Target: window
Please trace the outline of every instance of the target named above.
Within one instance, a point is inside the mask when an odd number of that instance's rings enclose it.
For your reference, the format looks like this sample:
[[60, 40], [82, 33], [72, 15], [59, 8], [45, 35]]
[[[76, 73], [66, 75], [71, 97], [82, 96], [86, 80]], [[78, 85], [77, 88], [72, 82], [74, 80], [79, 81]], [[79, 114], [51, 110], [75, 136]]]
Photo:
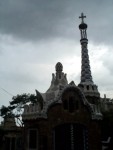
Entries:
[[37, 149], [37, 141], [38, 143], [37, 134], [37, 130], [35, 129], [30, 129], [29, 132], [29, 149], [33, 149], [33, 150]]
[[60, 125], [55, 128], [54, 133], [54, 150], [61, 150], [59, 149], [66, 150], [89, 150], [88, 145], [88, 131], [86, 127], [84, 125], [80, 124], [62, 124], [64, 125]]
[[62, 98], [62, 102], [64, 110], [66, 110], [70, 112], [70, 113], [77, 112], [78, 112], [78, 111], [81, 107], [81, 96], [77, 88], [77, 91], [75, 88], [72, 88], [68, 89], [63, 93]]
[[64, 100], [63, 102], [63, 106], [64, 110], [67, 110], [71, 113], [75, 112], [74, 111], [79, 109], [79, 103], [77, 98], [73, 96], [68, 97], [70, 98]]
[[92, 86], [92, 90], [94, 90], [94, 86]]
[[72, 112], [70, 113], [74, 112], [75, 108], [75, 105], [74, 100], [75, 102], [74, 97], [70, 96], [72, 97], [69, 97], [69, 112]]
[[64, 109], [67, 110], [68, 108], [68, 101], [66, 100], [64, 100], [63, 105]]
[[59, 74], [59, 79], [61, 79], [61, 74]]
[[89, 85], [87, 85], [87, 90], [89, 90]]
[[79, 103], [77, 99], [75, 102], [75, 107], [77, 111], [79, 108]]

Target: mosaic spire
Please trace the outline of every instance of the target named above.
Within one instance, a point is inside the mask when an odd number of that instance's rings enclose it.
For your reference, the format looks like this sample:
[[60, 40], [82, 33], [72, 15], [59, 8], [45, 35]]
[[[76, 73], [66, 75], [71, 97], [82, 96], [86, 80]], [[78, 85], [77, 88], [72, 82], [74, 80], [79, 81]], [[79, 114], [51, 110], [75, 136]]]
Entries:
[[81, 20], [81, 24], [79, 26], [80, 31], [81, 35], [81, 41], [80, 39], [81, 46], [82, 52], [81, 50], [82, 55], [82, 59], [81, 70], [81, 83], [85, 83], [88, 82], [93, 83], [91, 72], [89, 60], [89, 58], [87, 46], [88, 42], [87, 35], [86, 29], [87, 31], [87, 25], [88, 24], [84, 23], [84, 18], [86, 18], [82, 12], [80, 17], [79, 17]]
[[[84, 93], [87, 98], [89, 102], [95, 104], [93, 103], [98, 103], [99, 98], [100, 96], [100, 92], [99, 94], [97, 85], [94, 84], [93, 81], [91, 73], [89, 58], [87, 44], [88, 46], [87, 31], [86, 33], [87, 28], [87, 24], [85, 23], [84, 22], [84, 18], [86, 18], [82, 12], [80, 17], [79, 17], [81, 20], [81, 24], [79, 26], [80, 31], [81, 35], [80, 44], [81, 42], [81, 54], [82, 58], [80, 59], [82, 59], [81, 64], [81, 80], [79, 85], [78, 85]], [[91, 98], [92, 97], [94, 98]]]

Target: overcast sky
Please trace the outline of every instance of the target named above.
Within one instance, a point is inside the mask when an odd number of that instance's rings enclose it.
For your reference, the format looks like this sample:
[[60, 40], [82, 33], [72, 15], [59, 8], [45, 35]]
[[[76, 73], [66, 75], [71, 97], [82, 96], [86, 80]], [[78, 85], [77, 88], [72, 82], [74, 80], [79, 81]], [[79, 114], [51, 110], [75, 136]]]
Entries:
[[105, 93], [109, 97], [113, 98], [113, 31], [113, 0], [97, 0], [93, 1], [89, 0], [0, 0], [0, 106], [4, 105], [8, 105], [8, 102], [11, 101], [12, 97], [18, 94], [29, 93], [35, 93], [35, 89], [43, 93], [49, 88], [51, 81], [51, 74], [55, 72], [55, 64], [60, 61], [64, 67], [63, 69], [64, 73], [67, 73], [67, 77], [69, 82], [73, 80], [77, 86], [80, 81], [81, 57], [80, 34], [78, 27], [81, 21], [78, 17], [79, 17], [82, 11], [88, 17], [84, 20], [88, 25], [88, 29], [87, 31], [89, 43], [88, 46], [91, 69], [94, 82], [98, 87], [102, 98]]

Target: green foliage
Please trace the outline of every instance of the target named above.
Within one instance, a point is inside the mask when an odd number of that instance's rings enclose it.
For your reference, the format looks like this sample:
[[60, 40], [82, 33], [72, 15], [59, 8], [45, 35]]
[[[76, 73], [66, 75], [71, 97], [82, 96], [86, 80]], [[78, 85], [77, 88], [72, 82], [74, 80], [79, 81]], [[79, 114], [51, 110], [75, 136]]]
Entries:
[[15, 106], [28, 104], [26, 103], [36, 103], [36, 96], [33, 94], [21, 94], [23, 95], [18, 95], [13, 97], [11, 103], [10, 101], [10, 105]]
[[6, 117], [15, 117], [17, 119], [21, 121], [20, 117], [23, 111], [24, 105], [26, 104], [30, 104], [30, 103], [32, 104], [37, 103], [37, 96], [36, 96], [33, 94], [21, 94], [23, 95], [19, 95], [12, 97], [12, 101], [9, 102], [9, 106], [7, 106], [7, 107], [3, 105], [0, 110], [1, 114], [0, 113], [1, 117], [5, 118]]
[[1, 112], [1, 116], [3, 117], [10, 116], [14, 115], [12, 113], [13, 107], [9, 106], [7, 107], [3, 105], [0, 110]]

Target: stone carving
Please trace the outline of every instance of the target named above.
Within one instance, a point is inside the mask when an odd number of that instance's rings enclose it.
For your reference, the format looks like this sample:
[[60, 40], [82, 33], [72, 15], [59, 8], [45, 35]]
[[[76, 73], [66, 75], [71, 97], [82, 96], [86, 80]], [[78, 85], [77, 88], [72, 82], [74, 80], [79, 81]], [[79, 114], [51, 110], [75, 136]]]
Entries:
[[39, 104], [41, 109], [43, 109], [43, 105], [44, 101], [41, 95], [38, 91], [39, 90], [34, 90], [36, 91], [36, 95], [37, 101]]
[[55, 98], [55, 93], [53, 92], [48, 93], [50, 92], [46, 93], [46, 101], [51, 100]]

